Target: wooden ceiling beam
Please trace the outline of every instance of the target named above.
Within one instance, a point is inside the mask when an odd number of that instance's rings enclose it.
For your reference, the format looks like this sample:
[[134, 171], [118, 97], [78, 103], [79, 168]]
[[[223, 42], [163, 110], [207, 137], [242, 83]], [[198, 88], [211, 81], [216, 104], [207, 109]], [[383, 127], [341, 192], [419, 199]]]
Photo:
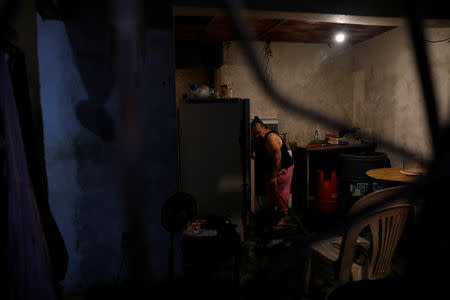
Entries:
[[288, 20], [283, 19], [281, 20], [280, 20], [271, 26], [267, 29], [260, 33], [256, 38], [258, 40], [262, 40], [265, 36], [276, 28], [278, 27], [287, 21]]
[[208, 21], [205, 26], [201, 29], [198, 35], [198, 40], [201, 40], [207, 32], [208, 29], [210, 25], [216, 17], [217, 16], [212, 16]]

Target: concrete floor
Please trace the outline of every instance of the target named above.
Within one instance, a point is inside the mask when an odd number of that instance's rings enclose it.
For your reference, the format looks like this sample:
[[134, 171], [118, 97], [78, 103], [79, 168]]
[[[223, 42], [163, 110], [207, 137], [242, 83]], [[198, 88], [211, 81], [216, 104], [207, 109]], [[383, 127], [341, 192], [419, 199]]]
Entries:
[[[304, 298], [302, 282], [307, 245], [311, 239], [333, 228], [339, 222], [337, 216], [310, 213], [305, 215], [298, 214], [297, 216], [308, 230], [310, 235], [305, 235], [295, 224], [294, 219], [290, 218], [291, 230], [283, 234], [274, 234], [267, 230], [260, 221], [251, 220], [247, 236], [240, 246], [238, 258], [239, 266], [238, 278], [235, 277], [236, 258], [225, 251], [213, 247], [209, 249], [207, 244], [199, 244], [197, 249], [190, 249], [191, 257], [186, 257], [185, 261], [189, 262], [183, 282], [164, 282], [151, 287], [144, 288], [146, 294], [158, 299], [157, 294], [163, 295], [161, 299], [178, 299], [182, 298], [203, 299], [259, 299], [267, 297], [274, 297], [274, 299], [300, 299]], [[73, 297], [67, 296], [64, 300], [115, 299], [130, 299], [130, 293], [123, 289], [119, 290], [102, 287], [92, 290], [84, 296]], [[405, 275], [408, 260], [405, 254], [406, 247], [400, 244], [393, 260], [393, 271], [396, 276]], [[317, 278], [324, 282], [331, 279], [331, 274], [324, 269]], [[323, 299], [323, 295], [319, 293], [313, 294], [306, 299]], [[192, 253], [198, 250], [201, 254], [197, 257], [192, 257]], [[218, 248], [224, 248], [220, 244]]]
[[[297, 217], [309, 232], [307, 236], [297, 225], [294, 218], [290, 217], [291, 230], [283, 234], [273, 234], [269, 231], [259, 230], [263, 226], [256, 222], [250, 222], [249, 233], [242, 245], [240, 258], [239, 287], [236, 295], [243, 299], [259, 299], [270, 295], [278, 299], [300, 299], [304, 297], [303, 288], [303, 279], [307, 245], [311, 240], [320, 235], [336, 228], [340, 221], [339, 216], [331, 214], [319, 214], [311, 212], [305, 215], [298, 214]], [[221, 261], [221, 267], [216, 269], [211, 273], [205, 273], [203, 278], [208, 278], [211, 285], [232, 289], [235, 285], [233, 274], [233, 266], [234, 260], [230, 259]], [[406, 243], [401, 241], [394, 256], [392, 264], [393, 276], [405, 276], [407, 268], [407, 247], [402, 244]], [[325, 267], [318, 275], [315, 280], [324, 282], [332, 280], [332, 274]], [[324, 295], [320, 293], [309, 295], [309, 299], [322, 299]]]

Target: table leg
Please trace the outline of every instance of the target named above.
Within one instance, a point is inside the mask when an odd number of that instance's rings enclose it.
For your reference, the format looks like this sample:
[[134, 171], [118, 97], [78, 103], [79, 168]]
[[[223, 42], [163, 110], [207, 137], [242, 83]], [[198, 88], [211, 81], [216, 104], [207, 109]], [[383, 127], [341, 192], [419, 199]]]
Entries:
[[306, 154], [306, 208], [309, 209], [309, 198], [310, 180], [310, 155], [308, 151]]

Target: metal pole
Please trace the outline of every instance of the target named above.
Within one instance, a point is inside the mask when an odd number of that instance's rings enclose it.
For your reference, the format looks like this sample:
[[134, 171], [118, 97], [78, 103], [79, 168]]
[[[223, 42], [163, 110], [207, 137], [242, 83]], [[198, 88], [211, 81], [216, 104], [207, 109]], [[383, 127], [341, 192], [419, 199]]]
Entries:
[[288, 213], [293, 217], [295, 221], [304, 233], [307, 234], [309, 233], [298, 218], [292, 211], [289, 207], [288, 204], [281, 194], [281, 193], [278, 188], [279, 187], [274, 186], [274, 189], [277, 193], [280, 198], [281, 199], [288, 210]]

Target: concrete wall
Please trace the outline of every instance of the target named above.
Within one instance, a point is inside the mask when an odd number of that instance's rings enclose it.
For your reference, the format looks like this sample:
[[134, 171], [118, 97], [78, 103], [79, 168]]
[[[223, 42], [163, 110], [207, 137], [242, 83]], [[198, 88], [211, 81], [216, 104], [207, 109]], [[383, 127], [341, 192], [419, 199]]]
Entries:
[[[288, 95], [300, 104], [328, 114], [343, 121], [351, 122], [353, 113], [352, 98], [353, 83], [351, 77], [351, 58], [344, 49], [336, 48], [330, 48], [326, 45], [318, 44], [309, 44], [272, 42], [270, 46], [273, 55], [269, 60], [269, 72], [274, 84], [284, 93]], [[296, 143], [304, 146], [312, 140], [315, 129], [318, 129], [322, 138], [326, 132], [337, 133], [338, 128], [328, 128], [281, 108], [267, 96], [259, 84], [248, 66], [246, 58], [242, 52], [238, 42], [233, 42], [224, 49], [224, 64], [217, 72], [216, 88], [222, 84], [227, 84], [232, 87], [234, 97], [249, 98], [251, 118], [256, 115], [260, 117], [277, 117], [279, 121], [279, 131], [287, 134], [286, 138], [288, 143]], [[265, 43], [258, 42], [255, 46], [262, 52]]]
[[[316, 44], [284, 43], [271, 43], [272, 56], [269, 61], [269, 72], [275, 85], [283, 92], [302, 104], [344, 121], [369, 133], [373, 132], [392, 142], [396, 143], [423, 156], [430, 155], [430, 139], [415, 62], [406, 28], [398, 28], [352, 47], [339, 47]], [[216, 73], [216, 87], [223, 83], [228, 84], [233, 88], [233, 96], [251, 99], [251, 118], [255, 115], [262, 117], [278, 117], [280, 132], [287, 132], [287, 142], [305, 146], [312, 138], [314, 129], [318, 128], [322, 137], [327, 132], [337, 133], [338, 128], [327, 128], [284, 110], [268, 98], [256, 80], [237, 42], [224, 47], [224, 64]], [[433, 74], [436, 85], [438, 104], [441, 121], [449, 120], [450, 106], [450, 43], [428, 43]], [[427, 31], [429, 40], [438, 40], [450, 36], [450, 28], [432, 28]], [[402, 164], [402, 158], [388, 152], [392, 165], [399, 168]], [[262, 51], [265, 43], [259, 42], [255, 46]], [[380, 144], [379, 151], [386, 151]]]
[[[421, 91], [420, 81], [418, 75], [414, 55], [406, 28], [398, 28], [359, 45], [352, 50], [354, 79], [354, 124], [362, 128], [370, 128], [382, 137], [398, 144], [426, 158], [431, 152], [430, 136]], [[441, 123], [449, 119], [450, 81], [450, 43], [428, 43], [430, 58], [438, 103], [438, 107]], [[435, 40], [450, 36], [450, 28], [434, 28], [428, 30], [428, 39]], [[402, 158], [388, 152], [394, 167], [402, 167]]]
[[[115, 286], [124, 253], [121, 248], [122, 232], [126, 231], [123, 207], [118, 195], [119, 187], [116, 164], [116, 143], [95, 134], [83, 124], [77, 111], [81, 104], [86, 104], [81, 112], [91, 125], [101, 123], [89, 105], [101, 103], [105, 105], [107, 116], [115, 118], [116, 99], [114, 85], [114, 61], [111, 55], [112, 35], [107, 22], [98, 22], [99, 14], [86, 9], [85, 13], [73, 17], [65, 22], [50, 20], [43, 21], [38, 15], [38, 50], [45, 139], [45, 152], [49, 186], [49, 200], [51, 209], [65, 241], [69, 254], [69, 267], [63, 285], [67, 293], [75, 294], [96, 286]], [[148, 193], [138, 209], [145, 218], [142, 222], [147, 234], [141, 242], [150, 245], [148, 264], [143, 268], [148, 271], [146, 280], [161, 280], [167, 278], [169, 235], [161, 226], [161, 209], [165, 200], [176, 192], [178, 188], [174, 66], [172, 47], [173, 40], [170, 30], [153, 30], [147, 29], [143, 38], [144, 56], [140, 58], [145, 98], [141, 99], [147, 116], [144, 134], [149, 137], [144, 142], [148, 146], [147, 160], [142, 162], [145, 178], [141, 187]], [[180, 240], [177, 236], [175, 247], [175, 276], [182, 274]], [[112, 124], [100, 124], [113, 131]], [[120, 277], [127, 278], [126, 267]], [[137, 203], [135, 198], [127, 200]]]
[[69, 264], [64, 286], [70, 292], [83, 289], [93, 284], [111, 282], [118, 273], [121, 254], [120, 244], [121, 234], [121, 215], [116, 190], [113, 163], [113, 143], [103, 141], [81, 125], [75, 114], [75, 108], [80, 101], [89, 99], [88, 91], [82, 77], [66, 27], [63, 22], [50, 20], [44, 21], [38, 15], [38, 48], [45, 141], [45, 149], [49, 188], [49, 201], [51, 209], [65, 241], [69, 255]]

